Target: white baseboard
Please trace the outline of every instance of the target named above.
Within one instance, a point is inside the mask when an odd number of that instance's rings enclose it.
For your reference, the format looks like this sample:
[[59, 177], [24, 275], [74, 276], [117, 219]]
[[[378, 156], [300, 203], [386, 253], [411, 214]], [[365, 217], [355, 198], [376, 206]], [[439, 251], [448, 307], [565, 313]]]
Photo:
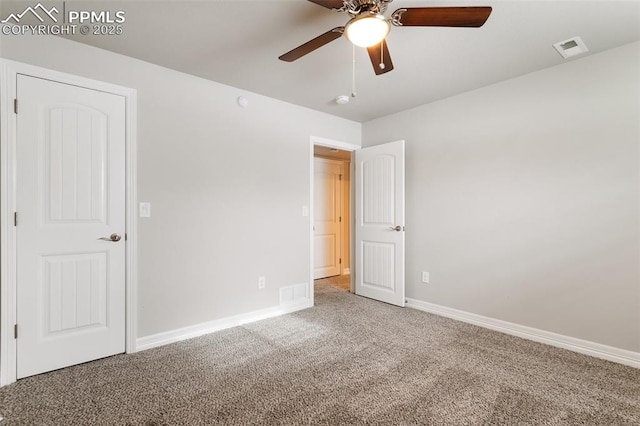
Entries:
[[261, 320], [286, 314], [305, 309], [313, 306], [310, 298], [305, 298], [270, 308], [233, 316], [191, 326], [139, 338], [136, 341], [136, 351], [140, 351], [149, 349], [204, 335], [214, 332], [250, 323]]
[[640, 353], [626, 350], [563, 335], [496, 319], [422, 301], [408, 298], [406, 306], [415, 309], [465, 322], [507, 334], [565, 349], [633, 367], [640, 368]]

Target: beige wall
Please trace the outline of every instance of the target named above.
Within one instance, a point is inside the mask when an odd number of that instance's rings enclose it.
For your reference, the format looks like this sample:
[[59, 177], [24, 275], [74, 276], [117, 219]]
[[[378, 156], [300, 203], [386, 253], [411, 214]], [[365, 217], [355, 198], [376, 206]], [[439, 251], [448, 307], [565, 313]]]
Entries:
[[[406, 139], [407, 172], [406, 257], [407, 297], [633, 351], [640, 351], [639, 200], [640, 84], [640, 43], [635, 43], [363, 124], [363, 147], [399, 139]], [[420, 271], [430, 271], [431, 284], [420, 283]]]
[[[138, 200], [152, 203], [152, 218], [139, 220], [139, 250], [138, 337], [279, 305], [278, 287], [309, 282], [309, 218], [302, 216], [302, 205], [309, 205], [309, 155], [311, 135], [356, 144], [360, 141], [360, 124], [279, 101], [59, 38], [57, 37], [0, 37], [1, 57], [129, 87], [138, 90]], [[237, 107], [236, 98], [243, 94], [251, 101], [247, 110]], [[267, 289], [259, 291], [256, 280], [261, 274], [267, 277]]]

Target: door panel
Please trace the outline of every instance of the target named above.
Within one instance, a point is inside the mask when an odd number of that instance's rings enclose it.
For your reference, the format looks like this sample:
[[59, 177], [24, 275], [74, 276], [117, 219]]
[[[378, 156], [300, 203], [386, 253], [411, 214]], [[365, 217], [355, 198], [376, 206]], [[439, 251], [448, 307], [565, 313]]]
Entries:
[[355, 154], [356, 192], [356, 224], [355, 228], [356, 252], [356, 294], [400, 306], [405, 305], [404, 279], [404, 140], [358, 150]]
[[363, 159], [361, 164], [362, 170], [362, 178], [364, 183], [362, 196], [363, 206], [363, 225], [368, 226], [395, 226], [395, 201], [396, 197], [394, 184], [395, 176], [395, 157], [390, 155], [382, 154], [369, 159]]
[[82, 330], [87, 327], [106, 327], [107, 300], [106, 295], [107, 291], [106, 260], [106, 253], [92, 253], [88, 254], [52, 256], [41, 256], [39, 264], [44, 308], [43, 325], [43, 338], [56, 337], [61, 332]]
[[108, 237], [114, 233], [124, 237], [125, 228], [125, 97], [27, 76], [18, 75], [17, 90], [20, 108], [17, 118], [17, 274], [17, 319], [19, 334], [17, 341], [17, 378], [23, 377], [123, 352], [125, 348], [125, 240], [111, 241]]
[[322, 278], [330, 276], [337, 275], [336, 270], [338, 266], [336, 248], [337, 243], [334, 235], [321, 235], [315, 237], [314, 267], [317, 272], [314, 276], [314, 279]]
[[341, 187], [342, 162], [319, 158], [314, 158], [314, 280], [331, 276], [340, 275], [341, 249], [341, 204], [342, 200]]
[[108, 116], [100, 111], [66, 105], [53, 105], [43, 109], [42, 124], [49, 128], [49, 135], [43, 139], [43, 145], [40, 153], [42, 163], [44, 167], [41, 185], [43, 199], [40, 204], [46, 208], [45, 219], [47, 223], [63, 221], [91, 221], [104, 222], [106, 215], [105, 193], [107, 168], [105, 150]]
[[395, 244], [367, 241], [362, 241], [362, 250], [363, 266], [367, 266], [363, 268], [362, 285], [365, 287], [374, 287], [379, 290], [386, 291], [393, 293], [396, 287], [395, 272]]

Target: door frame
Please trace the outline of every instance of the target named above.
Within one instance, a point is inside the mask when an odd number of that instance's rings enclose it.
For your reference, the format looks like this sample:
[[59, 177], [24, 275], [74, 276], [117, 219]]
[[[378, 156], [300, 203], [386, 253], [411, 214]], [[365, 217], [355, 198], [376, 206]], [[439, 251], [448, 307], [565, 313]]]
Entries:
[[[310, 137], [309, 158], [310, 179], [309, 200], [309, 266], [309, 291], [310, 305], [314, 306], [314, 244], [314, 233], [313, 229], [314, 223], [314, 145], [318, 145], [352, 152], [362, 148], [360, 145], [313, 136]], [[350, 211], [354, 212], [354, 192], [353, 177], [350, 180]], [[350, 259], [353, 260], [353, 243], [354, 239], [353, 226], [349, 226], [350, 255]], [[354, 268], [350, 268], [351, 290], [354, 291]], [[353, 160], [350, 163], [350, 176], [353, 176]], [[353, 215], [350, 213], [350, 220], [353, 221]]]
[[125, 98], [125, 231], [126, 246], [125, 271], [125, 346], [126, 354], [136, 352], [137, 294], [137, 182], [136, 138], [137, 110], [137, 90], [4, 59], [0, 59], [0, 387], [17, 381], [17, 343], [14, 337], [14, 326], [17, 320], [17, 298], [16, 271], [17, 267], [16, 246], [16, 228], [13, 224], [13, 215], [16, 210], [16, 169], [17, 117], [13, 110], [17, 91], [17, 76], [21, 74], [122, 96]]

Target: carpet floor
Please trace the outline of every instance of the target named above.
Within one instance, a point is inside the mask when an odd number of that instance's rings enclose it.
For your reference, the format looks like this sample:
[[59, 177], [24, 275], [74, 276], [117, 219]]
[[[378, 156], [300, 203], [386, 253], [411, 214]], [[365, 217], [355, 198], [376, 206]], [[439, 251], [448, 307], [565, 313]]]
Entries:
[[2, 425], [375, 425], [640, 425], [640, 370], [540, 344], [406, 308], [395, 307], [350, 294], [326, 281], [316, 283], [316, 306], [303, 311], [242, 326], [131, 355], [120, 355], [28, 378], [0, 389], [0, 412], [4, 417]]
[[348, 292], [350, 291], [351, 283], [351, 275], [341, 275], [320, 279], [314, 280], [314, 285], [322, 285], [327, 284], [336, 287], [340, 288]]

